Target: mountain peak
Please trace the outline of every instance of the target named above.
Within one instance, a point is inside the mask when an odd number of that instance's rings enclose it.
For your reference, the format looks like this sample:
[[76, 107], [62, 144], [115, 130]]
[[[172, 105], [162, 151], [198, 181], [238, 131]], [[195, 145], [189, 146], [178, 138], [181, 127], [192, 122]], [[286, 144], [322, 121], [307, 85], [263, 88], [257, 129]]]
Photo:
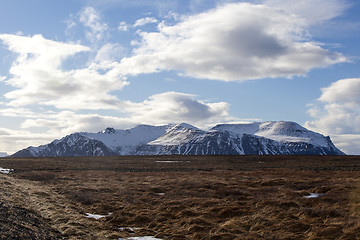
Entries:
[[115, 129], [111, 127], [107, 127], [107, 128], [103, 130], [100, 132], [98, 133], [109, 134], [113, 134], [117, 131]]
[[194, 126], [187, 123], [180, 123], [178, 124], [170, 124], [169, 127], [170, 130], [177, 130], [186, 129], [195, 130], [199, 130], [198, 128]]

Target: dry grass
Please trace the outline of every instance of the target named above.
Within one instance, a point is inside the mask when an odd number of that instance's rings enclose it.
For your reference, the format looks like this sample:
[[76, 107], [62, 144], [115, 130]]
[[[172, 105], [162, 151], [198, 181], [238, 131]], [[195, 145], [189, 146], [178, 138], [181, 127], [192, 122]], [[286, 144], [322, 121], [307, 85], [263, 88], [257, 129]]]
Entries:
[[[8, 176], [0, 176], [0, 186], [5, 194], [1, 198], [30, 210], [47, 220], [52, 229], [61, 233], [65, 239], [116, 239], [120, 237], [152, 235], [164, 239], [360, 239], [360, 157], [278, 156], [148, 156], [141, 157], [134, 157], [11, 159], [0, 159], [0, 166], [16, 169], [14, 173]], [[98, 220], [85, 218], [85, 213], [108, 215], [111, 211], [112, 215]], [[320, 193], [320, 198], [304, 198], [311, 193]]]

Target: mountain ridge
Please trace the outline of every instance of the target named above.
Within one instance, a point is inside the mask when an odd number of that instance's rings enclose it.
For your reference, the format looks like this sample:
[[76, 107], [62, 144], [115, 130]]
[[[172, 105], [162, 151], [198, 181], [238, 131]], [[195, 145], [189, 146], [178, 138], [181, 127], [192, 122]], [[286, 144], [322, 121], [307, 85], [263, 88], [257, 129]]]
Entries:
[[270, 121], [268, 122], [261, 122], [238, 124], [219, 124], [207, 131], [198, 128], [186, 123], [157, 126], [147, 125], [139, 125], [133, 128], [123, 130], [119, 130], [109, 127], [96, 133], [79, 132], [68, 135], [59, 140], [55, 140], [48, 144], [37, 147], [29, 147], [19, 151], [12, 155], [12, 157], [44, 157], [67, 156], [98, 156], [121, 155], [167, 155], [171, 154], [188, 155], [281, 155], [307, 154], [318, 155], [346, 155], [334, 146], [330, 138], [309, 130], [294, 122], [284, 121]]

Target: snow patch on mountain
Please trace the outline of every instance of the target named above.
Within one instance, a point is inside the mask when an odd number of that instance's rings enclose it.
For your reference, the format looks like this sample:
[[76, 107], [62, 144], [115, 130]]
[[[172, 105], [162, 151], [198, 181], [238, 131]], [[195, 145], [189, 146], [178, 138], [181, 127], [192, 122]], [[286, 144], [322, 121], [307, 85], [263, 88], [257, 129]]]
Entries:
[[203, 131], [191, 125], [182, 123], [184, 124], [175, 125], [168, 128], [165, 134], [156, 139], [148, 143], [150, 145], [178, 145], [183, 143], [192, 141], [200, 135], [205, 133], [205, 131]]
[[126, 154], [130, 154], [134, 147], [138, 145], [145, 144], [160, 137], [161, 136], [166, 133], [168, 126], [156, 126], [144, 125], [140, 125], [131, 129], [123, 130], [116, 130], [112, 128], [108, 128], [100, 132], [96, 133], [87, 133], [85, 132], [79, 133], [83, 136], [88, 138], [97, 140], [103, 142], [107, 146], [114, 151], [119, 152], [124, 155]]

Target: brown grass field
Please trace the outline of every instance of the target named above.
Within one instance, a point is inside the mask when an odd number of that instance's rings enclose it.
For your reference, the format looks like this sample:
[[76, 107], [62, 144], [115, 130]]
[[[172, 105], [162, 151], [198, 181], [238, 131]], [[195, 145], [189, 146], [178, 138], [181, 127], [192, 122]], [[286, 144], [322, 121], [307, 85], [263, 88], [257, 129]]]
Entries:
[[[360, 239], [360, 156], [116, 156], [111, 157], [35, 158], [0, 158], [0, 167], [15, 169], [11, 174], [0, 174], [0, 239], [115, 239], [139, 236], [153, 236], [160, 239], [225, 239], [339, 239], [343, 240]], [[107, 215], [99, 219], [87, 218], [85, 213]], [[304, 198], [313, 193], [320, 194], [315, 198]]]

